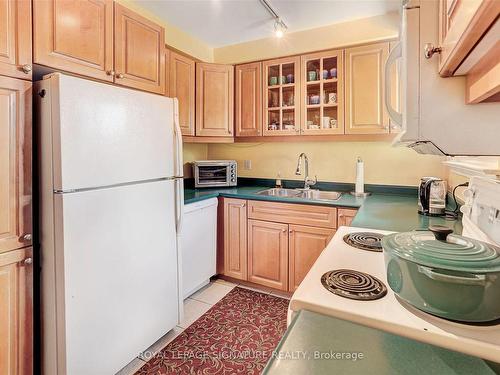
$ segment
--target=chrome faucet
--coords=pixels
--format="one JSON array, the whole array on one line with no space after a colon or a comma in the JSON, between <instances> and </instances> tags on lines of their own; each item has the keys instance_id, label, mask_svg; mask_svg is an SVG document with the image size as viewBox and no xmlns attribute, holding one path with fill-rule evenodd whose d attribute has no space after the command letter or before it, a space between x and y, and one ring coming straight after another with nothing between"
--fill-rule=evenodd
<instances>
[{"instance_id":1,"label":"chrome faucet","mask_svg":"<svg viewBox=\"0 0 500 375\"><path fill-rule=\"evenodd\" d=\"M309 177L309 163L307 155L305 153L301 153L298 158L298 161L296 170L295 174L297 175L301 175L301 162L303 158L304 160L305 167L304 176L304 190L309 190L311 186L316 184L317 182L317 177L316 175L314 180Z\"/></svg>"}]
</instances>

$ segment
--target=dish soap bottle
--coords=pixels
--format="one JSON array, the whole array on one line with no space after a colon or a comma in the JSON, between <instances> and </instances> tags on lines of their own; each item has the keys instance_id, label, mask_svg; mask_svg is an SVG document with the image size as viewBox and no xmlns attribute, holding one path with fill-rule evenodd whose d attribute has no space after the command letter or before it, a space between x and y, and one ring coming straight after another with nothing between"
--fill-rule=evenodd
<instances>
[{"instance_id":1,"label":"dish soap bottle","mask_svg":"<svg viewBox=\"0 0 500 375\"><path fill-rule=\"evenodd\" d=\"M282 184L280 172L278 172L275 184L276 189L277 188L282 188Z\"/></svg>"}]
</instances>

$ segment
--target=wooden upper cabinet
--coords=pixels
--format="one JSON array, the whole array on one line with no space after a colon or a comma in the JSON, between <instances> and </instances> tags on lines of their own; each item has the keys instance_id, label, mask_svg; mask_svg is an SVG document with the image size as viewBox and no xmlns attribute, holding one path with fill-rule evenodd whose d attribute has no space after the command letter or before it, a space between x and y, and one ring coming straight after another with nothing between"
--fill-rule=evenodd
<instances>
[{"instance_id":1,"label":"wooden upper cabinet","mask_svg":"<svg viewBox=\"0 0 500 375\"><path fill-rule=\"evenodd\" d=\"M349 209L339 208L338 211L338 218L337 223L338 227L343 226L350 226L358 210L354 209Z\"/></svg>"},{"instance_id":2,"label":"wooden upper cabinet","mask_svg":"<svg viewBox=\"0 0 500 375\"><path fill-rule=\"evenodd\" d=\"M293 57L282 58L264 61L262 66L263 86L263 105L264 109L263 118L263 134L267 136L294 135L300 134L300 83L301 81L300 56L291 56Z\"/></svg>"},{"instance_id":3,"label":"wooden upper cabinet","mask_svg":"<svg viewBox=\"0 0 500 375\"><path fill-rule=\"evenodd\" d=\"M247 215L246 200L225 198L223 200L223 239L224 275L242 280L247 280Z\"/></svg>"},{"instance_id":4,"label":"wooden upper cabinet","mask_svg":"<svg viewBox=\"0 0 500 375\"><path fill-rule=\"evenodd\" d=\"M177 97L179 102L179 117L180 127L183 135L191 136L195 136L195 61L192 59L170 50L169 73L170 71L169 84L170 85L169 92L169 97Z\"/></svg>"},{"instance_id":5,"label":"wooden upper cabinet","mask_svg":"<svg viewBox=\"0 0 500 375\"><path fill-rule=\"evenodd\" d=\"M301 98L302 102L301 127L301 134L316 135L344 134L344 89L343 78L344 74L343 55L343 50L328 51L304 55L301 56Z\"/></svg>"},{"instance_id":6,"label":"wooden upper cabinet","mask_svg":"<svg viewBox=\"0 0 500 375\"><path fill-rule=\"evenodd\" d=\"M0 75L4 75L31 80L32 76L32 36L31 1L27 0L2 0L0 3Z\"/></svg>"},{"instance_id":7,"label":"wooden upper cabinet","mask_svg":"<svg viewBox=\"0 0 500 375\"><path fill-rule=\"evenodd\" d=\"M288 290L288 224L279 223L254 220L248 220L248 281L284 291Z\"/></svg>"},{"instance_id":8,"label":"wooden upper cabinet","mask_svg":"<svg viewBox=\"0 0 500 375\"><path fill-rule=\"evenodd\" d=\"M257 62L241 65L236 65L235 70L236 77L235 82L236 101L235 106L235 136L257 136L262 135L262 62Z\"/></svg>"},{"instance_id":9,"label":"wooden upper cabinet","mask_svg":"<svg viewBox=\"0 0 500 375\"><path fill-rule=\"evenodd\" d=\"M442 76L452 76L463 61L499 16L500 12L500 1L496 0L439 0L439 45L442 49L439 55L439 71ZM496 38L498 41L498 33Z\"/></svg>"},{"instance_id":10,"label":"wooden upper cabinet","mask_svg":"<svg viewBox=\"0 0 500 375\"><path fill-rule=\"evenodd\" d=\"M165 69L164 36L165 32L163 28L144 17L115 2L114 25L115 73L115 82L121 85L160 94L164 94L165 90Z\"/></svg>"},{"instance_id":11,"label":"wooden upper cabinet","mask_svg":"<svg viewBox=\"0 0 500 375\"><path fill-rule=\"evenodd\" d=\"M0 374L9 375L29 375L33 373L33 358L32 354L33 338L33 312L32 308L33 296L32 248L26 248L0 254L0 333Z\"/></svg>"},{"instance_id":12,"label":"wooden upper cabinet","mask_svg":"<svg viewBox=\"0 0 500 375\"><path fill-rule=\"evenodd\" d=\"M109 0L33 0L34 24L34 62L46 66L107 81L113 81L113 2Z\"/></svg>"},{"instance_id":13,"label":"wooden upper cabinet","mask_svg":"<svg viewBox=\"0 0 500 375\"><path fill-rule=\"evenodd\" d=\"M196 136L222 136L233 137L234 97L234 67L231 65L226 65L206 63L196 63Z\"/></svg>"},{"instance_id":14,"label":"wooden upper cabinet","mask_svg":"<svg viewBox=\"0 0 500 375\"><path fill-rule=\"evenodd\" d=\"M389 51L389 43L379 43L345 49L345 134L364 134L389 133L389 120L384 101L384 82L385 78L384 67Z\"/></svg>"},{"instance_id":15,"label":"wooden upper cabinet","mask_svg":"<svg viewBox=\"0 0 500 375\"><path fill-rule=\"evenodd\" d=\"M31 121L32 87L30 82L6 77L0 77L0 253L31 245L32 223L32 200L31 137Z\"/></svg>"},{"instance_id":16,"label":"wooden upper cabinet","mask_svg":"<svg viewBox=\"0 0 500 375\"><path fill-rule=\"evenodd\" d=\"M334 229L317 228L313 227L294 225L289 225L289 291L295 291L330 240L335 232Z\"/></svg>"}]
</instances>

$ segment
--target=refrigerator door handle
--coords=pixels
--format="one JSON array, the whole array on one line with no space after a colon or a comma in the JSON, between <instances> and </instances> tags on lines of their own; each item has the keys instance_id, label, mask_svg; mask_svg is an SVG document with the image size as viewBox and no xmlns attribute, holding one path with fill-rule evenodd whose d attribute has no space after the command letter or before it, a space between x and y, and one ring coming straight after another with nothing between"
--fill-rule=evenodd
<instances>
[{"instance_id":1,"label":"refrigerator door handle","mask_svg":"<svg viewBox=\"0 0 500 375\"><path fill-rule=\"evenodd\" d=\"M179 122L179 110L178 99L174 97L174 127L175 143L174 147L175 151L175 188L176 210L176 230L178 235L180 234L182 226L183 218L184 195L183 176L183 150L182 135Z\"/></svg>"}]
</instances>

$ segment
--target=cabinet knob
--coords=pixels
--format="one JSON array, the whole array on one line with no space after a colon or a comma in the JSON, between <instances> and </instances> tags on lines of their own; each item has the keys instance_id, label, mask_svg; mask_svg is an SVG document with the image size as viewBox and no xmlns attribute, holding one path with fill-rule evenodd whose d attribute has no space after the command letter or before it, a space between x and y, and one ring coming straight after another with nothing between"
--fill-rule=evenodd
<instances>
[{"instance_id":1,"label":"cabinet knob","mask_svg":"<svg viewBox=\"0 0 500 375\"><path fill-rule=\"evenodd\" d=\"M244 202L243 204L240 205L240 207L244 208L245 206Z\"/></svg>"},{"instance_id":2,"label":"cabinet knob","mask_svg":"<svg viewBox=\"0 0 500 375\"><path fill-rule=\"evenodd\" d=\"M32 234L28 233L28 234L23 235L21 238L22 241L31 241L32 239Z\"/></svg>"},{"instance_id":3,"label":"cabinet knob","mask_svg":"<svg viewBox=\"0 0 500 375\"><path fill-rule=\"evenodd\" d=\"M291 235L294 231L293 230L289 230L289 232Z\"/></svg>"},{"instance_id":4,"label":"cabinet knob","mask_svg":"<svg viewBox=\"0 0 500 375\"><path fill-rule=\"evenodd\" d=\"M108 76L115 76L115 71L111 70L107 70L106 73Z\"/></svg>"},{"instance_id":5,"label":"cabinet knob","mask_svg":"<svg viewBox=\"0 0 500 375\"><path fill-rule=\"evenodd\" d=\"M339 216L338 214L339 218L343 218L344 216L344 214L339 214Z\"/></svg>"},{"instance_id":6,"label":"cabinet knob","mask_svg":"<svg viewBox=\"0 0 500 375\"><path fill-rule=\"evenodd\" d=\"M21 67L22 71L26 74L29 74L32 70L32 66L30 64L26 64Z\"/></svg>"},{"instance_id":7,"label":"cabinet knob","mask_svg":"<svg viewBox=\"0 0 500 375\"><path fill-rule=\"evenodd\" d=\"M122 73L118 73L117 75L116 73L116 78L120 79L124 78L124 75Z\"/></svg>"},{"instance_id":8,"label":"cabinet knob","mask_svg":"<svg viewBox=\"0 0 500 375\"><path fill-rule=\"evenodd\" d=\"M286 229L282 229L282 231L284 234L287 230Z\"/></svg>"},{"instance_id":9,"label":"cabinet knob","mask_svg":"<svg viewBox=\"0 0 500 375\"><path fill-rule=\"evenodd\" d=\"M24 258L23 263L25 265L31 265L33 263L33 259L30 257L29 257L25 259Z\"/></svg>"},{"instance_id":10,"label":"cabinet knob","mask_svg":"<svg viewBox=\"0 0 500 375\"><path fill-rule=\"evenodd\" d=\"M228 133L231 134L232 134L232 130L228 130Z\"/></svg>"},{"instance_id":11,"label":"cabinet knob","mask_svg":"<svg viewBox=\"0 0 500 375\"><path fill-rule=\"evenodd\" d=\"M440 47L433 47L435 46L431 43L426 43L424 46L424 55L426 59L430 59L435 53L439 54L442 52L442 48Z\"/></svg>"}]
</instances>

